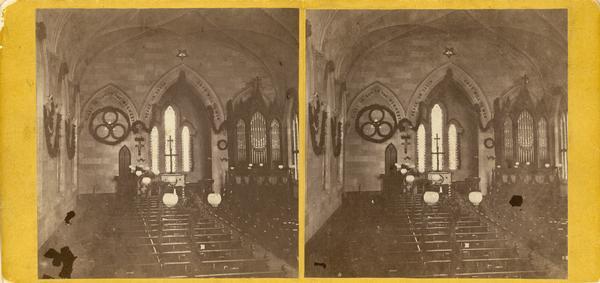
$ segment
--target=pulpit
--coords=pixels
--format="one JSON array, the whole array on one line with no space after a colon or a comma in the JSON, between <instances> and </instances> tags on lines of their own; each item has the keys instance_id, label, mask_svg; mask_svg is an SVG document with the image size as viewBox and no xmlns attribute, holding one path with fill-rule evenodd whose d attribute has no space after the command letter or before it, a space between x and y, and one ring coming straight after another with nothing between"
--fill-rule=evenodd
<instances>
[{"instance_id":1,"label":"pulpit","mask_svg":"<svg viewBox=\"0 0 600 283\"><path fill-rule=\"evenodd\" d=\"M186 198L185 185L186 187L185 178L185 174L177 173L164 173L159 175L159 178L162 185L163 186L159 186L159 195L162 195L164 193L172 193L174 187L178 196L182 198Z\"/></svg>"},{"instance_id":2,"label":"pulpit","mask_svg":"<svg viewBox=\"0 0 600 283\"><path fill-rule=\"evenodd\" d=\"M434 171L432 172L428 172L427 177L428 180L435 184L439 186L439 193L448 194L450 189L450 185L452 184L452 174L449 172Z\"/></svg>"}]
</instances>

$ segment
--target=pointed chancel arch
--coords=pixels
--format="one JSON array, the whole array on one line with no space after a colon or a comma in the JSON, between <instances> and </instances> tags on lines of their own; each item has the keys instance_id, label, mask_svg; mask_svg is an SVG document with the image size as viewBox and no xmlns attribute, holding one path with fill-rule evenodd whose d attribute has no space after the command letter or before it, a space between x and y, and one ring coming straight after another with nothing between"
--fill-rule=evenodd
<instances>
[{"instance_id":1,"label":"pointed chancel arch","mask_svg":"<svg viewBox=\"0 0 600 283\"><path fill-rule=\"evenodd\" d=\"M427 99L436 85L442 81L447 76L451 76L454 81L460 85L468 96L472 104L479 106L479 112L480 126L486 127L492 118L492 111L487 98L481 89L471 76L461 68L454 64L450 63L446 63L431 72L418 86L415 90L410 99L407 110L408 110L407 116L409 120L415 124L417 123L419 112L419 104Z\"/></svg>"},{"instance_id":2,"label":"pointed chancel arch","mask_svg":"<svg viewBox=\"0 0 600 283\"><path fill-rule=\"evenodd\" d=\"M152 106L157 103L165 93L170 86L172 85L183 75L185 79L198 93L203 104L208 110L213 112L212 118L211 122L215 128L219 128L226 118L221 101L208 83L197 73L185 64L182 64L175 67L163 75L151 88L146 97L140 112L140 119L147 125L149 125L152 117Z\"/></svg>"}]
</instances>

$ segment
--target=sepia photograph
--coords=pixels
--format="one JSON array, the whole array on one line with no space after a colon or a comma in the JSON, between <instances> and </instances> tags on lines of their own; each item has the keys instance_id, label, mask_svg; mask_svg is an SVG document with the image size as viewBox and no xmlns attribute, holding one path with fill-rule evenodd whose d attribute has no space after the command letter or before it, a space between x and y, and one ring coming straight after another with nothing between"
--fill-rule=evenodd
<instances>
[{"instance_id":1,"label":"sepia photograph","mask_svg":"<svg viewBox=\"0 0 600 283\"><path fill-rule=\"evenodd\" d=\"M35 14L36 40L37 162L37 224L38 278L200 278L226 277L298 277L298 194L299 132L298 107L299 9L37 9Z\"/></svg>"},{"instance_id":2,"label":"sepia photograph","mask_svg":"<svg viewBox=\"0 0 600 283\"><path fill-rule=\"evenodd\" d=\"M566 9L522 9L518 10L307 10L306 37L306 91L308 112L306 142L305 277L509 278L567 278L568 115L567 83L568 41Z\"/></svg>"}]
</instances>

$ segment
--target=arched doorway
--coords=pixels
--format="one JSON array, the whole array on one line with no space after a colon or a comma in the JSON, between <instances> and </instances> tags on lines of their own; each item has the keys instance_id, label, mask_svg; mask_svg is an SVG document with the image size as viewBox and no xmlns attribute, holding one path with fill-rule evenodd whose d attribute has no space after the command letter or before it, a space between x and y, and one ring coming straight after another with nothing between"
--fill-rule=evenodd
<instances>
[{"instance_id":1,"label":"arched doorway","mask_svg":"<svg viewBox=\"0 0 600 283\"><path fill-rule=\"evenodd\" d=\"M119 173L117 181L117 192L120 194L125 193L129 189L135 189L133 188L129 188L131 175L129 166L131 165L131 153L128 147L124 144L119 151L118 157L119 167L118 166Z\"/></svg>"},{"instance_id":2,"label":"arched doorway","mask_svg":"<svg viewBox=\"0 0 600 283\"><path fill-rule=\"evenodd\" d=\"M385 174L387 175L391 175L395 170L395 165L397 162L397 150L395 146L391 143L386 147L385 154Z\"/></svg>"}]
</instances>

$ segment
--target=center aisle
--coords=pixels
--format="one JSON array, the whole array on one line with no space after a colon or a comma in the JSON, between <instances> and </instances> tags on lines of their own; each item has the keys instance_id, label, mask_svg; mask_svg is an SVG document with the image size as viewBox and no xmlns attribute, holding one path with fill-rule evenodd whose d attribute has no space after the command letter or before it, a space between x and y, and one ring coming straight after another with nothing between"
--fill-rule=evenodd
<instances>
[{"instance_id":1,"label":"center aisle","mask_svg":"<svg viewBox=\"0 0 600 283\"><path fill-rule=\"evenodd\" d=\"M354 193L346 195L342 206L307 244L307 263L306 268L308 277L416 277L523 278L543 278L548 275L531 264L531 260L507 237L504 231L491 225L478 214L466 209L462 209L455 199L443 195L435 206L425 204L421 195L405 194L396 194L382 195L367 193Z\"/></svg>"},{"instance_id":2,"label":"center aisle","mask_svg":"<svg viewBox=\"0 0 600 283\"><path fill-rule=\"evenodd\" d=\"M119 230L123 231L122 248L129 255L127 262L122 262L131 277L164 277L179 278L194 277L198 278L207 277L284 277L283 272L269 266L269 259L256 256L252 243L245 243L231 229L207 215L203 215L197 208L185 208L177 206L170 208L165 206L157 196L135 199L135 211L120 219Z\"/></svg>"}]
</instances>

